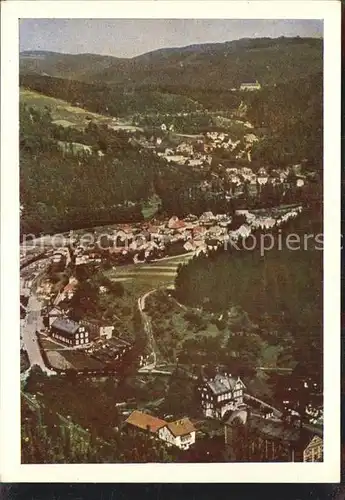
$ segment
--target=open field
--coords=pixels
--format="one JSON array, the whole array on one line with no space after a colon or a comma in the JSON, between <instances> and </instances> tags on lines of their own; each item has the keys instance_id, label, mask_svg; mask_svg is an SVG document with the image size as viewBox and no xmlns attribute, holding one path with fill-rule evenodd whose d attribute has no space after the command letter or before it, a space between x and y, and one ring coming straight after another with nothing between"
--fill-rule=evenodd
<instances>
[{"instance_id":1,"label":"open field","mask_svg":"<svg viewBox=\"0 0 345 500\"><path fill-rule=\"evenodd\" d=\"M110 280L117 281L121 281L127 290L137 298L150 290L157 288L166 287L174 284L178 266L188 261L192 256L191 254L187 254L174 257L162 259L155 262L139 264L135 264L116 268L105 273Z\"/></svg>"},{"instance_id":2,"label":"open field","mask_svg":"<svg viewBox=\"0 0 345 500\"><path fill-rule=\"evenodd\" d=\"M91 120L95 123L100 124L111 124L113 128L119 130L119 129L128 128L134 131L136 128L129 124L120 122L118 121L114 122L113 118L91 112L77 106L73 106L69 103L63 100L47 96L37 92L20 88L20 102L39 109L50 108L53 120L56 125L60 125L64 127L73 127L81 130L85 128Z\"/></svg>"},{"instance_id":3,"label":"open field","mask_svg":"<svg viewBox=\"0 0 345 500\"><path fill-rule=\"evenodd\" d=\"M47 350L46 353L47 358L49 362L49 363L53 369L61 370L65 370L74 368L72 364L66 360L65 356L64 356L59 352L55 350Z\"/></svg>"},{"instance_id":4,"label":"open field","mask_svg":"<svg viewBox=\"0 0 345 500\"><path fill-rule=\"evenodd\" d=\"M104 367L103 363L91 357L86 353L82 351L76 350L70 350L64 352L64 356L68 363L69 363L77 370L82 370L86 369L91 370L102 370Z\"/></svg>"}]
</instances>

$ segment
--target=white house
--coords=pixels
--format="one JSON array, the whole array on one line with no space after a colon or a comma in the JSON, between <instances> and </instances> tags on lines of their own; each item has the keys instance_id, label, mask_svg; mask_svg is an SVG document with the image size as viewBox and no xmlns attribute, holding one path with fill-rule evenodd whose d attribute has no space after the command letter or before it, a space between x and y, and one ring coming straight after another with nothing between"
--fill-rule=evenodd
<instances>
[{"instance_id":1,"label":"white house","mask_svg":"<svg viewBox=\"0 0 345 500\"><path fill-rule=\"evenodd\" d=\"M85 264L89 261L89 255L85 254L85 255L76 256L75 261L75 265L77 266Z\"/></svg>"},{"instance_id":2,"label":"white house","mask_svg":"<svg viewBox=\"0 0 345 500\"><path fill-rule=\"evenodd\" d=\"M234 231L230 231L230 232L229 236L233 239L237 240L239 238L248 238L251 233L251 227L248 225L246 224L242 224L238 229Z\"/></svg>"},{"instance_id":3,"label":"white house","mask_svg":"<svg viewBox=\"0 0 345 500\"><path fill-rule=\"evenodd\" d=\"M243 91L254 91L262 89L260 84L257 80L254 82L245 82L240 85L240 90Z\"/></svg>"},{"instance_id":4,"label":"white house","mask_svg":"<svg viewBox=\"0 0 345 500\"><path fill-rule=\"evenodd\" d=\"M194 426L191 421L187 417L182 419L174 422L168 422L162 427L158 431L158 435L159 439L168 443L168 444L176 446L181 449L185 450L195 443L196 431Z\"/></svg>"},{"instance_id":5,"label":"white house","mask_svg":"<svg viewBox=\"0 0 345 500\"><path fill-rule=\"evenodd\" d=\"M217 374L215 377L205 381L198 388L201 399L201 405L204 415L211 418L223 418L226 412L236 410L244 406L243 399L243 394L245 387L245 385L239 377L236 378L226 374Z\"/></svg>"},{"instance_id":6,"label":"white house","mask_svg":"<svg viewBox=\"0 0 345 500\"><path fill-rule=\"evenodd\" d=\"M113 334L114 326L100 326L100 338L108 339L112 338Z\"/></svg>"},{"instance_id":7,"label":"white house","mask_svg":"<svg viewBox=\"0 0 345 500\"><path fill-rule=\"evenodd\" d=\"M183 450L187 450L191 445L195 443L196 435L196 430L190 420L186 418L173 422L168 422L143 412L136 410L134 410L127 419L126 423L131 428L148 432L152 434L157 438L163 441L169 445L173 445Z\"/></svg>"},{"instance_id":8,"label":"white house","mask_svg":"<svg viewBox=\"0 0 345 500\"><path fill-rule=\"evenodd\" d=\"M59 308L57 307L53 307L47 314L48 324L49 328L50 328L53 322L58 318L60 318L64 316L64 315L63 311Z\"/></svg>"}]
</instances>

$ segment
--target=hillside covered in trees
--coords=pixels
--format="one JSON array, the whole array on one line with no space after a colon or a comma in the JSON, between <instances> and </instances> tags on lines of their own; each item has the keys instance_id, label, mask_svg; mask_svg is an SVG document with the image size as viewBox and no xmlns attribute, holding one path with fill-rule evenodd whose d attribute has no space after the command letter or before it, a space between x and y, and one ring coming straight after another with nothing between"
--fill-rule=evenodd
<instances>
[{"instance_id":1,"label":"hillside covered in trees","mask_svg":"<svg viewBox=\"0 0 345 500\"><path fill-rule=\"evenodd\" d=\"M21 105L20 114L20 179L21 201L23 208L21 219L23 233L53 232L118 222L137 221L142 219L140 202L153 193L154 168L160 160L148 152L141 152L129 143L126 134L102 131L91 125L85 133L53 125L48 109L45 114ZM76 140L87 144L93 149L77 153L67 146ZM66 142L67 147L63 151L58 141Z\"/></svg>"},{"instance_id":2,"label":"hillside covered in trees","mask_svg":"<svg viewBox=\"0 0 345 500\"><path fill-rule=\"evenodd\" d=\"M254 93L248 97L248 109L247 114L248 118L256 127L260 127L268 132L264 135L264 140L257 144L253 152L253 159L271 165L279 165L284 166L305 159L311 168L321 171L323 164L323 88L322 73L320 72L308 77L275 86L273 89L264 88L258 93Z\"/></svg>"},{"instance_id":3,"label":"hillside covered in trees","mask_svg":"<svg viewBox=\"0 0 345 500\"><path fill-rule=\"evenodd\" d=\"M177 299L184 304L217 314L221 317L227 315L232 306L239 306L247 313L252 323L266 336L276 338L275 342L284 342L288 338L293 339L285 353L293 356L296 361L312 366L321 378L322 371L323 293L322 211L320 207L312 206L297 219L286 224L283 228L272 231L272 235L275 239L275 246L269 251L261 253L259 244L251 250L244 249L253 247L252 239L247 242L239 243L240 249L220 249L207 256L201 255L192 259L188 264L181 267L175 281L175 291ZM286 237L292 233L300 238L300 249L296 250L284 243L280 249L278 243L278 236L286 243ZM306 245L305 235L315 235ZM260 242L260 232L254 235ZM320 237L320 241L314 239L316 235Z\"/></svg>"},{"instance_id":4,"label":"hillside covered in trees","mask_svg":"<svg viewBox=\"0 0 345 500\"><path fill-rule=\"evenodd\" d=\"M49 96L65 100L90 111L111 116L122 116L133 115L136 113L151 113L162 112L166 113L183 112L192 112L202 107L190 98L176 93L166 93L157 88L135 89L129 88L125 85L117 85L113 86L102 83L89 83L61 78L32 74L20 76L20 85L25 88L36 91Z\"/></svg>"}]
</instances>

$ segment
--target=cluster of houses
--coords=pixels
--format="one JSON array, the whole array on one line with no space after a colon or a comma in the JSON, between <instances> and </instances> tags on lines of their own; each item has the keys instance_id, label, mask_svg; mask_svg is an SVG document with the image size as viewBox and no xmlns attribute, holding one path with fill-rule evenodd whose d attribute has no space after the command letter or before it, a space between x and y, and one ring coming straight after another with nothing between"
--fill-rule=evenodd
<instances>
[{"instance_id":1,"label":"cluster of houses","mask_svg":"<svg viewBox=\"0 0 345 500\"><path fill-rule=\"evenodd\" d=\"M252 132L245 134L241 140L232 140L228 133L223 132L211 131L190 142L183 142L174 147L170 146L163 151L157 151L157 155L163 158L169 163L174 163L180 165L186 165L202 169L211 165L213 157L220 150L227 151L233 154L234 159L239 160L247 160L249 164L252 162L252 148L260 139ZM301 165L295 165L290 167L273 169L269 171L264 167L255 172L249 166L227 167L220 161L217 175L214 171L212 175L231 184L233 188L243 186L245 184L252 186L253 194L257 193L261 186L268 184L276 185L280 184L287 185L289 177L293 173L293 182L298 188L302 188L305 184L307 180L306 176L301 173ZM162 142L162 138L156 138L158 147ZM228 194L233 196L236 194L232 188ZM204 185L210 189L210 182Z\"/></svg>"},{"instance_id":2,"label":"cluster of houses","mask_svg":"<svg viewBox=\"0 0 345 500\"><path fill-rule=\"evenodd\" d=\"M203 148L204 152L194 150L193 144L183 142L175 148L171 147L165 148L164 152L158 151L157 154L158 156L163 158L169 163L174 163L180 165L186 165L195 167L197 166L201 167L206 166L211 164L212 160L212 156L207 154L206 148ZM197 143L203 144L203 140L198 140ZM157 142L158 146L161 140L158 137Z\"/></svg>"},{"instance_id":3,"label":"cluster of houses","mask_svg":"<svg viewBox=\"0 0 345 500\"><path fill-rule=\"evenodd\" d=\"M134 141L143 148L151 149L157 155L172 164L189 166L198 169L208 171L215 157L218 163L216 171L212 171L213 180L217 179L218 183L231 183L231 188L226 194L231 197L235 197L243 193L245 184L249 185L248 194L255 196L260 192L260 187L266 184L276 185L281 184L288 189L295 184L298 188L302 188L309 178L300 171L296 176L296 165L290 167L271 169L269 173L265 167L255 171L249 167L252 161L252 150L259 141L259 137L253 133L253 125L243 120L233 120L233 124L243 129L243 135L235 137L224 131L210 130L204 133L187 136L183 136L182 142L176 144L172 141L167 139L169 132L174 132L174 125L169 123L169 117L174 115L166 114L167 122L159 125L160 132L148 139L143 135L140 139L129 138L129 142ZM258 81L241 83L240 91L249 91L260 90L261 86ZM227 167L226 161L221 158L233 159L237 164L247 162L247 166ZM205 181L204 188L212 193L212 181ZM180 113L176 115L187 116L189 113ZM293 180L289 179L290 173L294 173ZM218 122L222 120L222 116L217 116Z\"/></svg>"},{"instance_id":4,"label":"cluster of houses","mask_svg":"<svg viewBox=\"0 0 345 500\"><path fill-rule=\"evenodd\" d=\"M225 447L233 451L234 461L250 461L259 456L261 461L278 461L283 458L289 461L323 461L323 432L317 428L305 430L300 422L292 421L284 419L280 411L254 398L256 405L252 406L251 397L246 394L246 386L240 377L235 377L225 372L219 372L211 377L201 376L196 383L199 407L206 422L211 420L219 423L224 439ZM147 432L155 438L164 442L169 446L175 446L182 450L187 450L195 445L197 439L203 439L203 421L198 418L194 420L187 417L172 422L164 420L144 411L134 410L125 421L125 425L130 428L132 432Z\"/></svg>"},{"instance_id":5,"label":"cluster of houses","mask_svg":"<svg viewBox=\"0 0 345 500\"><path fill-rule=\"evenodd\" d=\"M210 131L205 134L194 138L191 142L183 142L174 147L172 146L166 148L162 151L157 150L157 155L163 158L170 163L174 163L182 165L205 167L212 164L212 154L217 152L218 149L226 150L230 152L234 152L234 159L246 158L251 163L251 151L253 144L259 141L258 137L252 133L245 134L242 140L233 140L228 133L215 131ZM161 149L162 140L159 136L156 140L156 146ZM250 128L251 124L245 122L244 126Z\"/></svg>"},{"instance_id":6,"label":"cluster of houses","mask_svg":"<svg viewBox=\"0 0 345 500\"><path fill-rule=\"evenodd\" d=\"M173 216L166 220L153 220L146 223L117 225L111 233L102 239L98 239L95 233L95 242L82 245L82 239L76 243L75 254L75 265L77 266L93 262L100 264L104 258L110 258L115 264L144 262L172 255L194 252L197 256L201 251L206 254L210 250L248 236L257 229L268 230L285 223L291 218L295 218L302 210L302 206L295 206L278 211L256 211L240 210L236 211L236 215L242 215L246 221L236 229L230 229L233 218L228 214L214 214L210 211L206 212L199 216L191 214L183 218ZM69 282L55 299L55 305L62 301L72 297L77 285L75 278L71 277Z\"/></svg>"},{"instance_id":7,"label":"cluster of houses","mask_svg":"<svg viewBox=\"0 0 345 500\"><path fill-rule=\"evenodd\" d=\"M306 404L301 405L298 396L285 397L283 403L284 409L287 415L289 415L293 418L299 418L301 409L304 412L305 416L310 424L321 426L323 425L323 398L321 390L318 387L317 392L309 392Z\"/></svg>"}]
</instances>

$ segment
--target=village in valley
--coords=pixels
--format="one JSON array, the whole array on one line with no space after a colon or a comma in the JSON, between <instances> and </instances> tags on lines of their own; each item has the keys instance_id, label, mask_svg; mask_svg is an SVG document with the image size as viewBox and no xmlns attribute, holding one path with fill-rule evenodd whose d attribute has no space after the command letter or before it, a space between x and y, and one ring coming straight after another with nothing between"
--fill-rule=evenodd
<instances>
[{"instance_id":1,"label":"village in valley","mask_svg":"<svg viewBox=\"0 0 345 500\"><path fill-rule=\"evenodd\" d=\"M102 112L77 89L68 103L48 73L36 74L28 70L21 83L23 172L21 206L22 236L20 249L22 441L26 464L45 459L47 463L82 462L319 462L323 460L323 405L322 366L308 357L305 346L320 354L319 325L313 314L321 299L315 286L320 252L310 249L302 255L273 246L290 232L302 234L306 227L315 230L320 222L322 175L309 156L309 144L294 157L288 142L286 122L275 120L277 101L273 101L269 125L260 114L265 92L277 92L277 83L261 81L260 75L232 83L226 91L232 106L195 104L196 99L185 101L192 109L111 113L109 102ZM56 188L49 188L43 167L49 158L57 181ZM22 64L41 64L32 52L22 55ZM30 180L41 160L42 171L35 181ZM35 133L48 132L37 147ZM125 96L135 94L135 90L126 90Z\"/></svg>"},{"instance_id":2,"label":"village in valley","mask_svg":"<svg viewBox=\"0 0 345 500\"><path fill-rule=\"evenodd\" d=\"M297 398L288 396L292 387L286 387L286 396L276 407L256 397L255 391L249 391L240 376L224 372L229 367L211 366L211 374L196 374L195 366L178 365L177 357L173 362L157 359L150 320L145 311L145 298L157 279L157 293L163 289L173 292L175 277L179 266L196 256L209 253L248 237L254 230L268 231L280 227L299 216L303 209L300 203L263 210L237 210L234 215L205 212L198 216L190 214L183 218L173 216L168 219L152 219L141 223L116 225L107 230L106 237L102 227L92 231L93 241L88 242L83 231L65 235L65 245L54 250L51 237L42 237L36 247L29 241L22 251L22 298L31 300L33 291L40 302L40 328L33 330L30 324L30 339L35 346L37 363L45 373L60 377L119 377L123 370L131 370L131 377L139 382L149 376L153 384L155 378L182 377L191 381L194 391L194 410L192 415L184 415L176 407L176 413L162 415L161 411L152 411L151 401L137 407L133 401L116 403L122 418L122 426L131 432L148 432L152 437L181 450L193 449L196 442L224 439L224 447L234 448L234 441L244 438L233 422L244 423L250 447L232 454L232 460L250 460L260 456L262 460L322 460L322 405L317 382L306 378L302 384L308 388L309 399L306 405L307 427L302 427ZM142 296L135 295L141 317L141 324L148 341L147 346L138 351L134 331L128 332L127 322L115 315L115 321L86 317L74 318L73 299L80 284L78 277L85 268L90 268L95 275L101 270L110 280L98 285L97 293L105 298L110 293L113 282L119 286L114 295L124 293L124 285L135 281L144 285L138 288ZM268 177L263 170L256 177L248 168L243 172L230 172L236 187L242 186L238 176L249 176L255 186L276 181L277 177ZM22 331L23 353L27 340L27 319L23 319ZM55 282L57 272L63 275L62 281ZM282 172L280 183L286 179Z\"/></svg>"}]
</instances>

